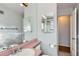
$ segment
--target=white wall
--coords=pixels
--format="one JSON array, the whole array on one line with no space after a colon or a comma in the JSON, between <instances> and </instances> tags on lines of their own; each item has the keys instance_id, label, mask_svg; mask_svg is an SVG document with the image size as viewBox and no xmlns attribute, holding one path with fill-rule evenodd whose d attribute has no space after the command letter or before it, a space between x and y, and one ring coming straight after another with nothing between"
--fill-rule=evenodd
<instances>
[{"instance_id":1,"label":"white wall","mask_svg":"<svg viewBox=\"0 0 79 59\"><path fill-rule=\"evenodd\" d=\"M53 3L41 4L42 3L38 4L38 39L42 41L42 45L41 45L44 52L50 55L57 55L57 48L55 46L53 50L53 48L50 48L49 44L50 46L50 44L57 45L57 4ZM41 31L41 16L43 15L47 15L50 14L54 17L54 29L52 33L45 33Z\"/></svg>"},{"instance_id":2,"label":"white wall","mask_svg":"<svg viewBox=\"0 0 79 59\"><path fill-rule=\"evenodd\" d=\"M59 45L62 46L70 47L70 16L59 16L58 19L58 33Z\"/></svg>"},{"instance_id":3,"label":"white wall","mask_svg":"<svg viewBox=\"0 0 79 59\"><path fill-rule=\"evenodd\" d=\"M31 28L32 26L32 32L30 33L31 32L26 32L25 35L25 40L29 40L28 41L33 39L36 38L37 38L37 14L36 16L37 12L37 4L29 4L28 7L25 8L24 17L24 19L28 20L26 19L29 17L30 17L32 25ZM27 23L27 22L26 21L26 23Z\"/></svg>"},{"instance_id":4,"label":"white wall","mask_svg":"<svg viewBox=\"0 0 79 59\"><path fill-rule=\"evenodd\" d=\"M61 37L63 38L59 38L59 42L61 46L65 46L69 47L69 43L70 39L69 40L69 35L67 33L69 32L68 28L69 30L69 25L65 25L65 24L60 28L62 28L61 31L63 31L59 33L62 33L60 37ZM72 5L70 8L66 8L68 7L64 8L57 9L57 14L58 18L60 16L70 16L72 13L74 8L73 7ZM65 33L67 34L62 34ZM64 7L66 6L62 6ZM68 22L68 24L69 24L69 23ZM63 28L64 27L66 28ZM63 35L63 36L62 37L62 35ZM65 35L66 35L66 36L65 37Z\"/></svg>"},{"instance_id":5,"label":"white wall","mask_svg":"<svg viewBox=\"0 0 79 59\"><path fill-rule=\"evenodd\" d=\"M29 5L25 10L25 17L27 17L28 15L31 16L32 20L31 18L32 22L32 33L25 33L25 38L26 40L30 40L34 38L38 38L41 42L41 47L44 53L51 55L57 55L57 47L52 48L51 49L49 45L51 44L56 45L57 43L57 5L52 3L53 4L49 3L45 4L46 3L41 3L37 4L29 4ZM53 32L51 33L46 33L42 32L41 27L41 16L44 15L44 14L48 15L46 14L52 14L54 17L54 22L55 20L54 24L54 28L55 28ZM25 19L26 19L27 18L25 18Z\"/></svg>"},{"instance_id":6,"label":"white wall","mask_svg":"<svg viewBox=\"0 0 79 59\"><path fill-rule=\"evenodd\" d=\"M2 5L0 5L0 11L1 9L4 13L5 14L0 14L0 26L3 26L1 25L9 27L13 26L17 28L18 28L17 32L22 32L23 28L22 30L22 21L23 17L19 14L6 7ZM21 40L23 38L19 37L18 39ZM6 32L9 33L9 30ZM0 40L1 42L3 41L1 40ZM12 32L14 32L13 30ZM0 30L0 32L1 32L1 31ZM3 30L3 32L4 32L4 31ZM11 39L11 38L10 37L10 39ZM7 41L8 41L8 40L7 39Z\"/></svg>"},{"instance_id":7,"label":"white wall","mask_svg":"<svg viewBox=\"0 0 79 59\"><path fill-rule=\"evenodd\" d=\"M66 8L64 9L60 8L62 9L57 9L57 16L66 16L71 15L71 14L73 10L73 8Z\"/></svg>"}]
</instances>

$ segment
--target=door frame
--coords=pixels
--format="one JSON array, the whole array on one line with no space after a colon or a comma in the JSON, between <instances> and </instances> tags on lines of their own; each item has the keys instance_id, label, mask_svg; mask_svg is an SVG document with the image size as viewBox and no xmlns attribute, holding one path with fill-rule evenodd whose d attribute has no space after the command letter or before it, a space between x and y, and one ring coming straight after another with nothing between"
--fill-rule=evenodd
<instances>
[{"instance_id":1,"label":"door frame","mask_svg":"<svg viewBox=\"0 0 79 59\"><path fill-rule=\"evenodd\" d=\"M72 43L72 39L73 37L72 37L72 30L71 30L72 28L71 28L71 21L73 16L73 12L75 12L74 14L75 14L75 18L74 19L76 19L76 23L75 22L76 26L75 26L76 29L75 29L76 30L76 34L74 39L76 39L75 43L74 44L75 44L75 47L74 48L75 48L74 56L77 56L78 55L78 52L77 52L78 51L77 49L78 49L77 43L78 43L78 17L77 17L78 16L78 13L77 13L77 8L74 8L72 14L70 15L70 51L71 51L71 54L73 56L72 54L72 45L73 43ZM76 13L76 14L75 13Z\"/></svg>"}]
</instances>

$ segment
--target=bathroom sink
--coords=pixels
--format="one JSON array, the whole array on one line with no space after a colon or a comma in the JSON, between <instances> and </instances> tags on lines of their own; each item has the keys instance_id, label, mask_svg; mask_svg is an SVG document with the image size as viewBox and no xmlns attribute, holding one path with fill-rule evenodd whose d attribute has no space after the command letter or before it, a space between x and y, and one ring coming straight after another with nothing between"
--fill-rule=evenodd
<instances>
[{"instance_id":1,"label":"bathroom sink","mask_svg":"<svg viewBox=\"0 0 79 59\"><path fill-rule=\"evenodd\" d=\"M35 50L30 48L25 48L27 49L22 49L22 51L20 52L18 52L14 55L17 56L34 56L35 54Z\"/></svg>"}]
</instances>

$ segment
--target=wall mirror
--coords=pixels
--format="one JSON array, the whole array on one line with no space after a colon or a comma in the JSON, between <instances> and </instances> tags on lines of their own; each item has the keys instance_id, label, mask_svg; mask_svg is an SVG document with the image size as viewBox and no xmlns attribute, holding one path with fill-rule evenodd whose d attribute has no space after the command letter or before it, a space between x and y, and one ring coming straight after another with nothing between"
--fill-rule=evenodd
<instances>
[{"instance_id":1,"label":"wall mirror","mask_svg":"<svg viewBox=\"0 0 79 59\"><path fill-rule=\"evenodd\" d=\"M41 20L42 26L42 31L45 32L49 33L53 31L54 29L54 17L52 16L42 15L42 22Z\"/></svg>"},{"instance_id":2,"label":"wall mirror","mask_svg":"<svg viewBox=\"0 0 79 59\"><path fill-rule=\"evenodd\" d=\"M6 49L10 47L10 45L12 45L17 44L17 45L21 43L22 43L22 33L20 32L18 27L14 26L10 25L12 26L5 25L1 25L0 23L0 52L4 50L4 47Z\"/></svg>"}]
</instances>

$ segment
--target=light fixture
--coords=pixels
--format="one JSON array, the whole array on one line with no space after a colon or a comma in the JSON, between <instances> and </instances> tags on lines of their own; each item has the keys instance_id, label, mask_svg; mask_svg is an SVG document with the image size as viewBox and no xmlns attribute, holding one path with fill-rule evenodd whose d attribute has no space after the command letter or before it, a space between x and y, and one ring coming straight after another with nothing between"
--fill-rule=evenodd
<instances>
[{"instance_id":1,"label":"light fixture","mask_svg":"<svg viewBox=\"0 0 79 59\"><path fill-rule=\"evenodd\" d=\"M20 6L22 6L27 7L28 5L28 3L21 3Z\"/></svg>"}]
</instances>

